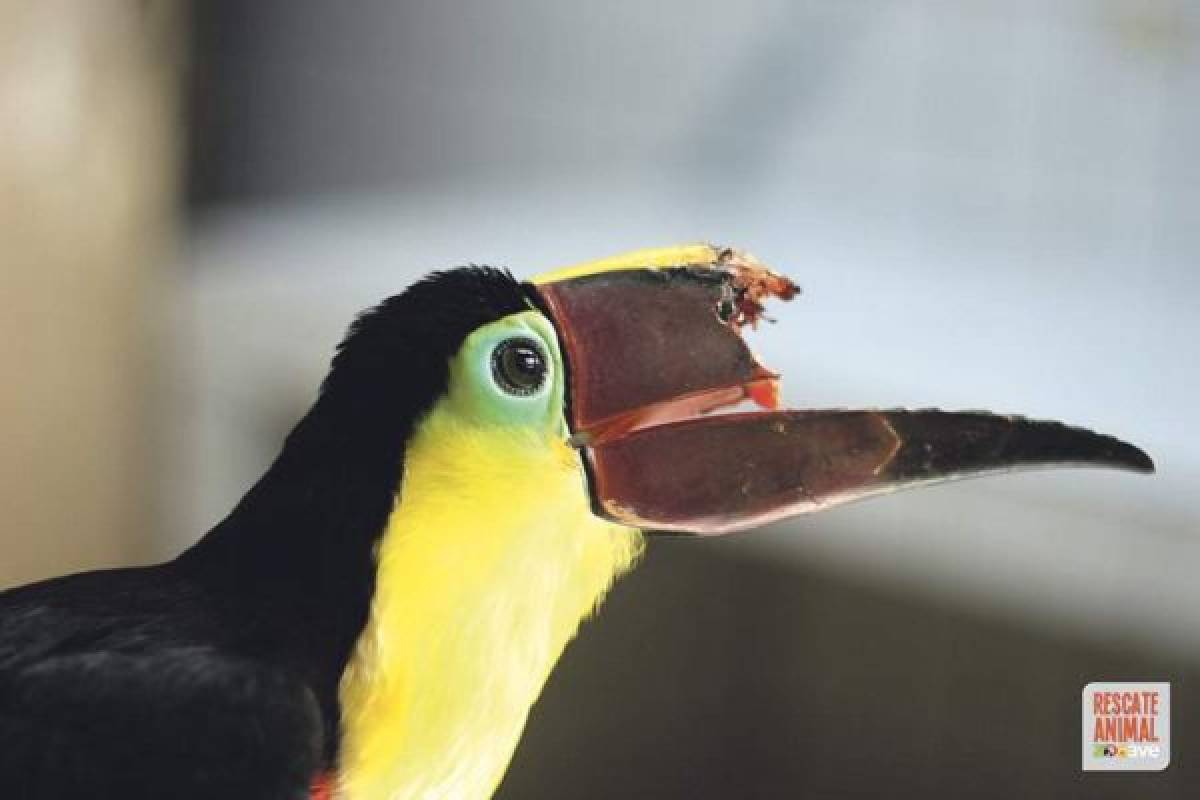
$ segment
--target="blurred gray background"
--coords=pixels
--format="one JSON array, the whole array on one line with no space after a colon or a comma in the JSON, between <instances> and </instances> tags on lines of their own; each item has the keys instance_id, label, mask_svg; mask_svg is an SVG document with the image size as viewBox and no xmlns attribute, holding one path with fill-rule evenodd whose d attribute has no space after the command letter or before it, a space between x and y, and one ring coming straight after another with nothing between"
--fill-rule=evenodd
<instances>
[{"instance_id":1,"label":"blurred gray background","mask_svg":"<svg viewBox=\"0 0 1200 800\"><path fill-rule=\"evenodd\" d=\"M785 399L794 406L933 406L1018 412L1098 428L1138 443L1157 459L1156 477L1085 471L1028 473L891 497L723 541L660 540L570 648L534 713L501 797L965 797L1183 798L1197 796L1200 665L1200 447L1193 432L1200 319L1200 5L1179 0L847 0L722 3L405 2L215 1L180 11L181 44L158 30L148 74L178 73L172 101L145 129L175 131L177 147L128 170L180 176L155 207L180 212L161 228L175 254L144 256L141 338L104 356L116 371L146 361L153 411L133 413L129 499L140 533L81 556L78 512L53 492L5 542L6 553L36 553L2 576L10 582L69 567L170 556L218 520L264 467L312 396L334 344L351 315L431 269L473 262L509 266L519 275L634 248L701 239L742 246L797 278L806 293L753 339L766 362L784 372ZM1090 680L1171 680L1175 737L1170 768L1163 774L1086 774L1079 771L1080 689ZM35 443L1 454L21 474ZM125 9L139 26L147 3Z\"/></svg>"}]
</instances>

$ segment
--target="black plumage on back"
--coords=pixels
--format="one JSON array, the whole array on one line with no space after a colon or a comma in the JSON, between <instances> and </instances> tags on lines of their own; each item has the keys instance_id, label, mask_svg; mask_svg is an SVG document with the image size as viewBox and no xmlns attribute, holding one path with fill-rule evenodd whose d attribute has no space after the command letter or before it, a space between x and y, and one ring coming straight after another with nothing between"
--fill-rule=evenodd
<instances>
[{"instance_id":1,"label":"black plumage on back","mask_svg":"<svg viewBox=\"0 0 1200 800\"><path fill-rule=\"evenodd\" d=\"M339 742L337 684L369 613L375 574L373 551L392 508L401 479L405 444L418 420L446 390L449 361L471 330L530 306L520 285L506 271L473 267L436 273L358 317L339 347L315 404L287 438L279 457L225 520L176 560L157 566L83 573L0 592L0 794L18 798L304 798L314 773L335 766Z\"/></svg>"}]
</instances>

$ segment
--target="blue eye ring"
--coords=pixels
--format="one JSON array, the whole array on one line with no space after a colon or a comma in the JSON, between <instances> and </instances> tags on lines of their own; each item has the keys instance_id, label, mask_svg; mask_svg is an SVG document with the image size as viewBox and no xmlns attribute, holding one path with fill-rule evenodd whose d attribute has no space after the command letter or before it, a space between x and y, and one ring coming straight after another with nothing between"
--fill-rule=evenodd
<instances>
[{"instance_id":1,"label":"blue eye ring","mask_svg":"<svg viewBox=\"0 0 1200 800\"><path fill-rule=\"evenodd\" d=\"M497 344L492 353L491 364L493 381L502 391L513 396L528 397L538 394L546 384L549 370L547 358L543 348L537 341L530 337L516 336L504 340Z\"/></svg>"}]
</instances>

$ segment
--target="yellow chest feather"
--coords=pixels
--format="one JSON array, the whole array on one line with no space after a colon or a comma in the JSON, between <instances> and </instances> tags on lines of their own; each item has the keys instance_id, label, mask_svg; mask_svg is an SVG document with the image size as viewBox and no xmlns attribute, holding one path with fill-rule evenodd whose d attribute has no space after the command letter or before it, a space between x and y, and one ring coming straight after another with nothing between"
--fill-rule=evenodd
<instances>
[{"instance_id":1,"label":"yellow chest feather","mask_svg":"<svg viewBox=\"0 0 1200 800\"><path fill-rule=\"evenodd\" d=\"M421 425L408 447L400 495L377 553L377 585L370 618L341 684L343 742L339 768L339 796L353 800L490 797L510 760L529 711L562 650L617 576L630 567L641 548L639 532L602 521L591 515L578 455L559 440L521 429L481 429L464 426L435 410Z\"/></svg>"}]
</instances>

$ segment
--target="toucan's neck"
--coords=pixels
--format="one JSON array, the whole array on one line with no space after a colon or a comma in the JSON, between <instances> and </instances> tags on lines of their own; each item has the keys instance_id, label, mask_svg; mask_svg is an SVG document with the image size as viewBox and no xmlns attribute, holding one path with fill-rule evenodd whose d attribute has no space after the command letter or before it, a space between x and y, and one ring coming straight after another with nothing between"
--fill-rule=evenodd
<instances>
[{"instance_id":1,"label":"toucan's neck","mask_svg":"<svg viewBox=\"0 0 1200 800\"><path fill-rule=\"evenodd\" d=\"M293 578L292 566L303 566L316 554L361 559L368 556L382 530L401 478L404 445L413 425L401 419L384 429L352 421L342 425L323 396L289 435L279 456L228 516L183 557L209 568L218 567L216 560L236 556L238 563L219 563L223 576L238 575L257 582ZM312 558L313 565L330 563Z\"/></svg>"},{"instance_id":2,"label":"toucan's neck","mask_svg":"<svg viewBox=\"0 0 1200 800\"><path fill-rule=\"evenodd\" d=\"M354 644L366 623L375 583L374 552L394 503L408 430L403 418L368 425L350 415L348 424L338 424L348 416L324 395L290 434L280 455L229 516L177 560L178 567L208 588L229 622L230 645L251 651L251 655L281 661L312 685L329 721L327 752L336 750L337 684Z\"/></svg>"},{"instance_id":3,"label":"toucan's neck","mask_svg":"<svg viewBox=\"0 0 1200 800\"><path fill-rule=\"evenodd\" d=\"M617 575L628 568L641 547L640 533L593 516L577 454L557 437L519 428L475 428L436 407L415 433L407 449L401 494L379 546L377 584L369 621L342 682L343 739L339 770L346 798L411 797L489 798L503 773L533 703L561 651Z\"/></svg>"},{"instance_id":4,"label":"toucan's neck","mask_svg":"<svg viewBox=\"0 0 1200 800\"><path fill-rule=\"evenodd\" d=\"M272 593L293 588L311 594L324 588L321 573L336 578L331 571L357 564L365 568L372 563L372 549L382 532L400 482L405 442L411 432L412 423L403 419L392 420L390 425L368 424L336 405L336 399L323 395L287 438L279 456L231 513L180 559L209 579L236 583L249 591L257 587L269 587ZM331 587L342 593L346 587L337 583Z\"/></svg>"}]
</instances>

